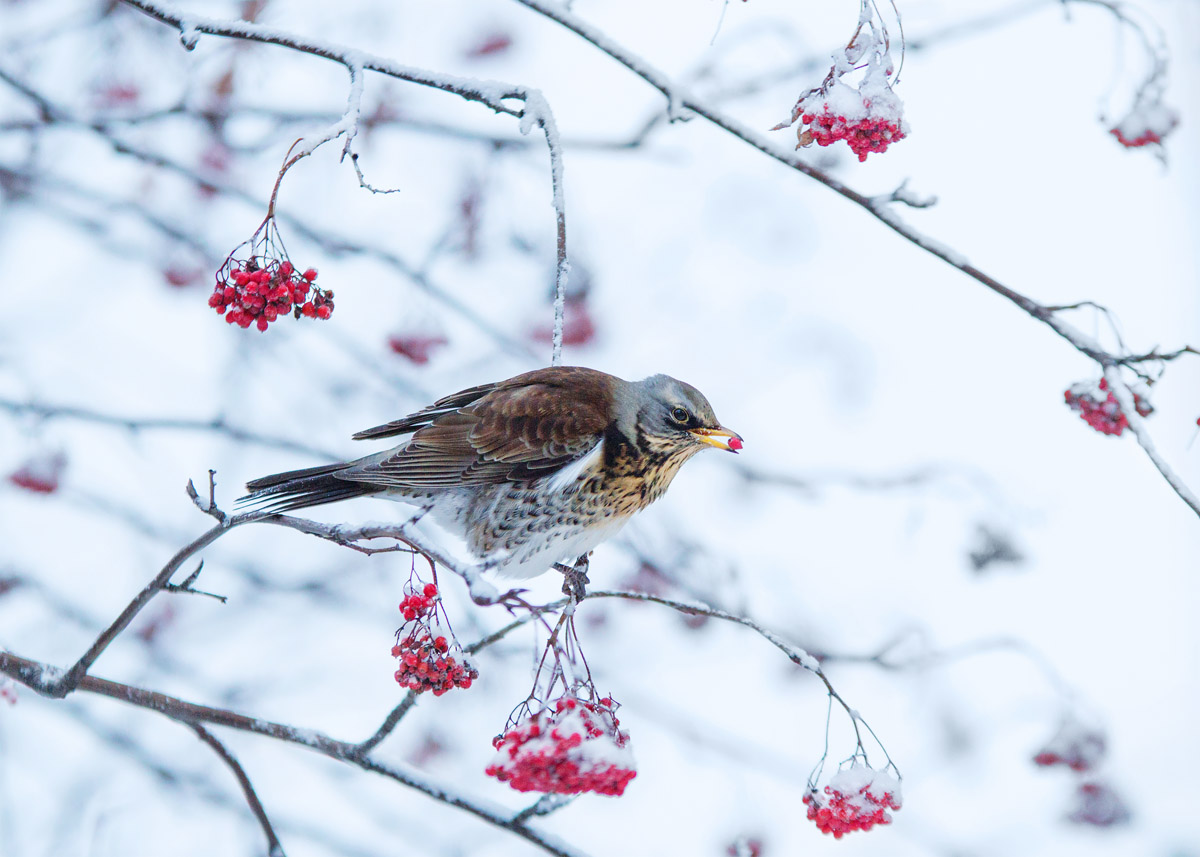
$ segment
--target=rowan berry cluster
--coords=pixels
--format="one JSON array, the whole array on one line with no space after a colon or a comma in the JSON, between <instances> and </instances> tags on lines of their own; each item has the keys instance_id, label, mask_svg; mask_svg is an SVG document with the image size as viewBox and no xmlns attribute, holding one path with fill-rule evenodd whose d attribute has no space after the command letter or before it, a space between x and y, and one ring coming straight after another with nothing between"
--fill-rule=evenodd
<instances>
[{"instance_id":1,"label":"rowan berry cluster","mask_svg":"<svg viewBox=\"0 0 1200 857\"><path fill-rule=\"evenodd\" d=\"M478 676L478 671L462 656L461 649L453 638L438 633L436 610L440 601L437 585L427 582L420 590L409 589L399 607L406 623L396 633L397 644L392 647L392 655L398 659L398 668L395 674L396 681L403 687L417 692L432 691L435 696L439 696L456 687L468 689ZM459 657L449 653L452 648L459 653Z\"/></svg>"},{"instance_id":2,"label":"rowan berry cluster","mask_svg":"<svg viewBox=\"0 0 1200 857\"><path fill-rule=\"evenodd\" d=\"M1107 380L1102 378L1097 382L1080 382L1073 385L1064 392L1064 398L1067 405L1073 410L1079 411L1081 418L1095 430L1103 434L1120 436L1129 424L1128 419L1122 411L1114 393L1108 389ZM1135 408L1140 416L1146 417L1153 413L1153 407L1142 397L1135 392L1133 395Z\"/></svg>"},{"instance_id":3,"label":"rowan berry cluster","mask_svg":"<svg viewBox=\"0 0 1200 857\"><path fill-rule=\"evenodd\" d=\"M1074 722L1068 722L1061 727L1058 732L1033 758L1034 763L1041 767L1063 765L1077 772L1085 772L1094 769L1104 757L1106 750L1106 742L1103 734L1086 729Z\"/></svg>"},{"instance_id":4,"label":"rowan berry cluster","mask_svg":"<svg viewBox=\"0 0 1200 857\"><path fill-rule=\"evenodd\" d=\"M893 820L887 810L898 810L903 806L899 780L883 771L876 771L864 765L856 765L836 774L825 788L823 796L813 788L802 800L808 807L807 818L815 822L820 832L829 833L839 839L847 833L858 830L867 831L876 825L887 825Z\"/></svg>"},{"instance_id":5,"label":"rowan berry cluster","mask_svg":"<svg viewBox=\"0 0 1200 857\"><path fill-rule=\"evenodd\" d=\"M320 289L314 284L318 272L312 268L297 273L290 260L253 256L244 261L230 259L218 272L215 287L207 302L231 324L246 328L253 324L262 332L278 318L287 316L329 319L334 307L332 292Z\"/></svg>"},{"instance_id":6,"label":"rowan berry cluster","mask_svg":"<svg viewBox=\"0 0 1200 857\"><path fill-rule=\"evenodd\" d=\"M1151 145L1161 144L1163 138L1172 132L1179 122L1179 114L1156 99L1148 98L1139 100L1125 117L1109 131L1125 148L1139 148Z\"/></svg>"},{"instance_id":7,"label":"rowan berry cluster","mask_svg":"<svg viewBox=\"0 0 1200 857\"><path fill-rule=\"evenodd\" d=\"M636 774L636 768L626 734L619 730L619 720L615 717L616 704L608 696L594 702L567 695L507 730L492 741L498 753L485 772L517 790L562 794L595 793L619 797Z\"/></svg>"},{"instance_id":8,"label":"rowan berry cluster","mask_svg":"<svg viewBox=\"0 0 1200 857\"><path fill-rule=\"evenodd\" d=\"M820 86L802 95L794 106L790 122L776 127L782 128L799 120L797 149L815 143L824 147L844 140L862 163L871 152L881 153L908 134L908 128L903 119L903 104L892 88L891 77L894 71L886 29L879 20L863 20L848 45L833 54L834 65Z\"/></svg>"},{"instance_id":9,"label":"rowan berry cluster","mask_svg":"<svg viewBox=\"0 0 1200 857\"><path fill-rule=\"evenodd\" d=\"M429 362L433 353L448 344L448 340L444 336L421 334L397 334L388 338L388 345L393 352L406 358L418 365L424 365Z\"/></svg>"},{"instance_id":10,"label":"rowan berry cluster","mask_svg":"<svg viewBox=\"0 0 1200 857\"><path fill-rule=\"evenodd\" d=\"M7 477L8 481L16 486L35 493L49 494L57 491L66 462L65 456L60 453L49 455L39 455L31 457Z\"/></svg>"},{"instance_id":11,"label":"rowan berry cluster","mask_svg":"<svg viewBox=\"0 0 1200 857\"><path fill-rule=\"evenodd\" d=\"M806 112L801 114L802 129L799 135L799 148L814 142L823 147L844 140L862 163L870 152L882 153L893 143L905 137L901 120L887 116L871 116L871 101L863 98L863 114L852 117L840 114L827 102L822 103L817 112Z\"/></svg>"},{"instance_id":12,"label":"rowan berry cluster","mask_svg":"<svg viewBox=\"0 0 1200 857\"><path fill-rule=\"evenodd\" d=\"M1067 815L1067 820L1077 824L1084 824L1099 827L1109 827L1129 822L1130 812L1124 801L1112 787L1103 782L1086 782L1080 784L1076 792L1077 806Z\"/></svg>"}]
</instances>

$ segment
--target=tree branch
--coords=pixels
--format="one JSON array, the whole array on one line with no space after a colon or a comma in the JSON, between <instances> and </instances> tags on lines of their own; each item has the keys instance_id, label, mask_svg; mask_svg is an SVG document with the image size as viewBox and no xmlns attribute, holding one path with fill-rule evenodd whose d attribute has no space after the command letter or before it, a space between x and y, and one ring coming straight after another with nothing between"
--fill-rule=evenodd
<instances>
[{"instance_id":1,"label":"tree branch","mask_svg":"<svg viewBox=\"0 0 1200 857\"><path fill-rule=\"evenodd\" d=\"M273 828L264 808L243 768L225 746L203 727L197 723L188 723L190 727L200 739L210 746L231 770L241 786L247 802L263 830L268 842L268 857L286 857L284 850Z\"/></svg>"},{"instance_id":2,"label":"tree branch","mask_svg":"<svg viewBox=\"0 0 1200 857\"><path fill-rule=\"evenodd\" d=\"M504 808L479 800L467 798L448 787L416 773L370 759L355 744L335 739L315 730L297 728L224 709L208 707L140 688L85 675L76 686L79 691L106 696L127 704L151 710L175 720L189 724L212 723L302 746L328 757L380 775L420 792L435 800L462 810L523 839L556 857L584 857L581 852L550 835L530 828L525 821L515 821ZM52 665L24 658L8 652L0 651L0 672L12 677L40 693L47 695L41 676L57 672Z\"/></svg>"}]
</instances>

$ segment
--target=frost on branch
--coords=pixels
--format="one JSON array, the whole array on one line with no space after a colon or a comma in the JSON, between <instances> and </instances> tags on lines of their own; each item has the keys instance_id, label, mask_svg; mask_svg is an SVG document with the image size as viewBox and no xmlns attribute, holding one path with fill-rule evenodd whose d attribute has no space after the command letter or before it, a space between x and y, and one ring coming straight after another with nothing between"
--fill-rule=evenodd
<instances>
[{"instance_id":1,"label":"frost on branch","mask_svg":"<svg viewBox=\"0 0 1200 857\"><path fill-rule=\"evenodd\" d=\"M436 697L456 688L469 689L479 673L463 654L461 647L448 626L443 630L438 620L441 601L436 584L410 580L399 608L405 621L396 634L396 644L392 649L392 655L398 659L398 668L395 674L396 681L403 687L418 693L431 690Z\"/></svg>"},{"instance_id":2,"label":"frost on branch","mask_svg":"<svg viewBox=\"0 0 1200 857\"><path fill-rule=\"evenodd\" d=\"M235 258L239 248L235 249L216 274L216 283L207 303L232 324L247 328L253 324L263 333L271 323L285 316L328 319L334 308L332 291L323 290L316 285L317 271L312 268L299 272L288 258L272 216L268 217L252 237L241 246L250 246L249 254L243 259Z\"/></svg>"},{"instance_id":3,"label":"frost on branch","mask_svg":"<svg viewBox=\"0 0 1200 857\"><path fill-rule=\"evenodd\" d=\"M594 702L574 696L563 696L542 710L511 726L492 741L497 753L485 772L517 790L561 794L577 794L587 792L616 796L622 795L627 785L637 773L627 734L620 730L614 701L609 696Z\"/></svg>"},{"instance_id":4,"label":"frost on branch","mask_svg":"<svg viewBox=\"0 0 1200 857\"><path fill-rule=\"evenodd\" d=\"M1079 412L1082 419L1098 432L1109 435L1120 436L1129 425L1127 417L1122 412L1116 397L1108 388L1107 381L1103 378L1098 381L1087 381L1074 384L1064 392L1065 403L1072 409ZM1149 393L1144 387L1139 393L1134 391L1134 404L1140 416L1147 417L1155 411L1148 401Z\"/></svg>"},{"instance_id":5,"label":"frost on branch","mask_svg":"<svg viewBox=\"0 0 1200 857\"><path fill-rule=\"evenodd\" d=\"M892 88L891 78L895 70L887 31L872 5L864 3L858 28L847 46L833 54L834 64L821 86L809 91L796 102L790 122L781 124L777 129L799 122L797 149L815 143L825 147L844 140L862 163L871 152L882 153L893 143L905 137L909 129L903 118L903 104Z\"/></svg>"},{"instance_id":6,"label":"frost on branch","mask_svg":"<svg viewBox=\"0 0 1200 857\"><path fill-rule=\"evenodd\" d=\"M890 824L892 817L886 810L900 810L902 803L900 780L885 771L877 771L864 764L855 764L834 775L821 794L813 787L802 799L808 808L807 818L815 822L821 833L829 833L839 839L847 833L859 830L868 831L874 826Z\"/></svg>"}]
</instances>

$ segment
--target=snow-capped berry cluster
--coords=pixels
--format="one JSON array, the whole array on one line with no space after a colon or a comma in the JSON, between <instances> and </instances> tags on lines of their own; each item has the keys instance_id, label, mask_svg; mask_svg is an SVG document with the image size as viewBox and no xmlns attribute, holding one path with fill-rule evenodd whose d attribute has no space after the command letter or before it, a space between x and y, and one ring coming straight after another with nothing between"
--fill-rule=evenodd
<instances>
[{"instance_id":1,"label":"snow-capped berry cluster","mask_svg":"<svg viewBox=\"0 0 1200 857\"><path fill-rule=\"evenodd\" d=\"M1109 435L1120 436L1128 425L1128 419L1122 411L1114 393L1108 389L1107 380L1102 378L1098 382L1092 381L1075 383L1063 393L1067 405L1073 410L1079 411L1082 419L1098 432ZM1153 408L1144 396L1134 391L1133 395L1135 408L1140 416L1146 417L1153 413Z\"/></svg>"},{"instance_id":2,"label":"snow-capped berry cluster","mask_svg":"<svg viewBox=\"0 0 1200 857\"><path fill-rule=\"evenodd\" d=\"M1084 772L1094 769L1104 757L1106 750L1105 736L1098 732L1087 729L1077 722L1070 721L1063 724L1056 735L1034 756L1033 760L1036 765L1043 767L1063 765L1077 772Z\"/></svg>"},{"instance_id":3,"label":"snow-capped berry cluster","mask_svg":"<svg viewBox=\"0 0 1200 857\"><path fill-rule=\"evenodd\" d=\"M1179 113L1155 98L1143 98L1138 100L1128 114L1109 131L1126 148L1138 148L1161 143L1164 137L1171 133L1180 121Z\"/></svg>"},{"instance_id":4,"label":"snow-capped berry cluster","mask_svg":"<svg viewBox=\"0 0 1200 857\"><path fill-rule=\"evenodd\" d=\"M833 81L827 88L818 91L802 100L798 106L801 125L798 134L798 148L810 145L814 142L821 146L829 146L843 139L862 163L871 152L882 153L892 143L904 138L906 134L900 99L885 84L882 88L869 89L865 82L858 90L838 81Z\"/></svg>"},{"instance_id":5,"label":"snow-capped berry cluster","mask_svg":"<svg viewBox=\"0 0 1200 857\"><path fill-rule=\"evenodd\" d=\"M492 741L498 753L485 772L517 790L562 794L593 793L620 796L637 772L626 734L620 731L613 700L607 696L594 703L574 696L566 696L510 728Z\"/></svg>"},{"instance_id":6,"label":"snow-capped berry cluster","mask_svg":"<svg viewBox=\"0 0 1200 857\"><path fill-rule=\"evenodd\" d=\"M66 457L61 453L35 455L27 460L16 470L8 475L7 479L13 485L35 493L51 494L59 488L61 477L66 465Z\"/></svg>"},{"instance_id":7,"label":"snow-capped berry cluster","mask_svg":"<svg viewBox=\"0 0 1200 857\"><path fill-rule=\"evenodd\" d=\"M836 838L857 830L868 831L874 826L889 824L892 819L887 810L899 810L903 804L899 780L884 771L876 771L864 765L855 765L836 774L824 789L824 796L813 789L802 800L808 806L807 819L814 821L821 832L830 833Z\"/></svg>"},{"instance_id":8,"label":"snow-capped berry cluster","mask_svg":"<svg viewBox=\"0 0 1200 857\"><path fill-rule=\"evenodd\" d=\"M298 273L290 261L263 257L252 257L246 261L231 260L217 273L216 284L208 302L218 313L225 315L226 321L246 329L253 323L262 332L278 318L287 316L329 319L334 307L332 292L322 290L315 285L317 271L313 268Z\"/></svg>"},{"instance_id":9,"label":"snow-capped berry cluster","mask_svg":"<svg viewBox=\"0 0 1200 857\"><path fill-rule=\"evenodd\" d=\"M18 701L18 696L16 683L11 679L7 677L0 677L0 699L4 700L10 705L15 705Z\"/></svg>"},{"instance_id":10,"label":"snow-capped berry cluster","mask_svg":"<svg viewBox=\"0 0 1200 857\"><path fill-rule=\"evenodd\" d=\"M863 4L859 26L848 45L833 54L833 65L821 86L803 94L794 106L791 121L777 128L798 122L798 148L812 145L829 146L844 140L861 162L872 152L882 153L893 143L904 138L909 130L903 118L903 104L892 88L893 67L887 30L871 5Z\"/></svg>"},{"instance_id":11,"label":"snow-capped berry cluster","mask_svg":"<svg viewBox=\"0 0 1200 857\"><path fill-rule=\"evenodd\" d=\"M478 676L478 671L463 657L458 643L437 632L436 609L439 599L437 585L428 582L418 591L414 589L407 593L399 607L406 623L396 633L397 644L392 647L392 655L400 660L394 678L403 687L417 692L432 691L435 696L439 696L456 687L468 689ZM459 658L449 652L452 648L459 653Z\"/></svg>"}]
</instances>

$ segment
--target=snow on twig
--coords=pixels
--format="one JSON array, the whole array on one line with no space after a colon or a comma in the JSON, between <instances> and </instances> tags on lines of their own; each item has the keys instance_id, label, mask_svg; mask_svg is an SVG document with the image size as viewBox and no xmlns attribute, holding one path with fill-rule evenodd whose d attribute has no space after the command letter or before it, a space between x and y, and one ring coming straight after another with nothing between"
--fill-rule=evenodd
<instances>
[{"instance_id":1,"label":"snow on twig","mask_svg":"<svg viewBox=\"0 0 1200 857\"><path fill-rule=\"evenodd\" d=\"M1158 451L1146 427L1145 422L1135 405L1133 394L1122 377L1118 365L1105 366L1105 375L1109 388L1116 398L1138 443L1162 476L1176 493L1196 514L1200 516L1200 500L1185 482L1174 471Z\"/></svg>"}]
</instances>

